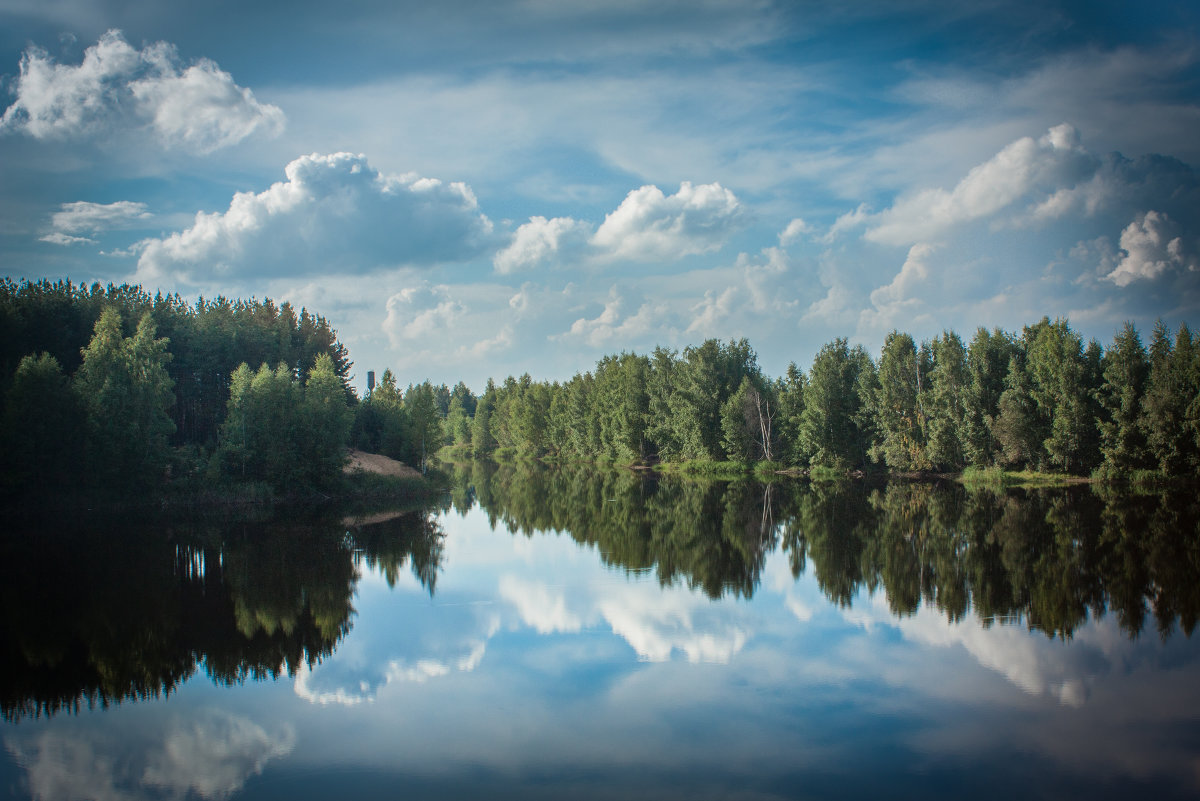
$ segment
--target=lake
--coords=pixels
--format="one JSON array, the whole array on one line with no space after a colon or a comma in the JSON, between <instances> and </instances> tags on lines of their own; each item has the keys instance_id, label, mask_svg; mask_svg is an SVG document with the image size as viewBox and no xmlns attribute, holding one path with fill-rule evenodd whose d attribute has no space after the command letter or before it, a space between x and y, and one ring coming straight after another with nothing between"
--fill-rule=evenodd
<instances>
[{"instance_id":1,"label":"lake","mask_svg":"<svg viewBox=\"0 0 1200 801\"><path fill-rule=\"evenodd\" d=\"M1085 486L1043 490L969 491L951 483L721 483L576 468L546 470L477 464L450 468L450 490L431 507L350 515L339 511L233 520L201 516L52 519L6 526L0 568L3 633L0 678L0 797L38 799L557 798L1195 798L1200 785L1200 512L1194 492L1132 494Z\"/></svg>"}]
</instances>

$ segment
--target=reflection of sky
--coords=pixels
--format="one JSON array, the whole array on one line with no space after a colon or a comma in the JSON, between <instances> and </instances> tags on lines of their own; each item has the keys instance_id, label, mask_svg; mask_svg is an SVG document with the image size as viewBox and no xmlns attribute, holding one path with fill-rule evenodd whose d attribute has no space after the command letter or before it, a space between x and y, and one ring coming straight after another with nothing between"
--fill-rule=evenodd
<instances>
[{"instance_id":1,"label":"reflection of sky","mask_svg":"<svg viewBox=\"0 0 1200 801\"><path fill-rule=\"evenodd\" d=\"M379 574L365 574L358 586L354 627L330 658L290 680L226 689L195 679L165 703L127 704L105 715L62 716L3 729L5 745L37 799L71 799L85 783L108 790L94 798L181 797L187 793L206 798L328 794L322 775L378 783L381 797L401 779L414 795L554 798L591 786L598 796L693 797L726 792L742 797L854 797L971 791L974 798L1024 793L1035 779L1047 793L1121 797L1134 783L1149 782L1155 794L1195 794L1200 763L1200 647L1179 633L1164 644L1152 635L1131 642L1111 618L1091 621L1068 643L1016 626L984 626L970 615L955 624L928 606L905 618L894 618L882 593L858 596L849 610L828 604L810 572L793 580L786 554L771 554L754 599L713 601L680 585L660 588L656 577L604 568L595 549L578 547L567 535L511 536L476 511L447 517L445 558L433 597L408 573L391 589ZM149 721L134 738L103 739L101 727L131 727L130 720Z\"/></svg>"}]
</instances>

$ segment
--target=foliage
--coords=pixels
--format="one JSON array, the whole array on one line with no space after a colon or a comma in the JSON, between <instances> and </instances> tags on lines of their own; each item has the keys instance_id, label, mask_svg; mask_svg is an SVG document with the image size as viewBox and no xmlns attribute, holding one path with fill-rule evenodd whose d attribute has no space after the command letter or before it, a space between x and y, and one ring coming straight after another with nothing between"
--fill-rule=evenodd
<instances>
[{"instance_id":1,"label":"foliage","mask_svg":"<svg viewBox=\"0 0 1200 801\"><path fill-rule=\"evenodd\" d=\"M92 339L84 351L73 382L86 411L85 461L89 481L103 487L145 486L162 479L168 459L168 439L175 427L168 412L174 399L172 381L165 368L171 357L167 350L167 340L156 338L156 329L149 313L143 315L133 337L121 337L121 315L114 309L106 309L97 322Z\"/></svg>"}]
</instances>

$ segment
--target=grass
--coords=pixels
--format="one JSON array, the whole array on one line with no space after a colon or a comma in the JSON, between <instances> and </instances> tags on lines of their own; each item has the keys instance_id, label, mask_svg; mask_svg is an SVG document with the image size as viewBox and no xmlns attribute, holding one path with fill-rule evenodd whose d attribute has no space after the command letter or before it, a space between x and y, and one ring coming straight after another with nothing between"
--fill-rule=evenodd
<instances>
[{"instance_id":1,"label":"grass","mask_svg":"<svg viewBox=\"0 0 1200 801\"><path fill-rule=\"evenodd\" d=\"M679 462L661 463L655 465L655 470L663 473L718 478L744 478L752 469L754 464L738 461L687 460Z\"/></svg>"},{"instance_id":2,"label":"grass","mask_svg":"<svg viewBox=\"0 0 1200 801\"><path fill-rule=\"evenodd\" d=\"M973 488L992 488L1058 486L1074 483L1086 482L1090 480L1079 476L1063 473L1040 472L1031 470L1007 471L999 467L986 467L970 466L963 470L957 480L965 486Z\"/></svg>"},{"instance_id":3,"label":"grass","mask_svg":"<svg viewBox=\"0 0 1200 801\"><path fill-rule=\"evenodd\" d=\"M811 481L826 482L847 480L847 472L845 469L821 465L815 465L810 468L808 472L808 476Z\"/></svg>"}]
</instances>

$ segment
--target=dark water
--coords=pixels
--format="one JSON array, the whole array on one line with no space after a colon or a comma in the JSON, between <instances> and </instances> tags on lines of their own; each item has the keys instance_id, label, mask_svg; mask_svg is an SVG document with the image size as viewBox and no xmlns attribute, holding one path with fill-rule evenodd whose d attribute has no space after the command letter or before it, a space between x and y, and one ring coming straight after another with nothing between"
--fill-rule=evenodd
<instances>
[{"instance_id":1,"label":"dark water","mask_svg":"<svg viewBox=\"0 0 1200 801\"><path fill-rule=\"evenodd\" d=\"M0 797L48 799L545 798L1193 798L1200 794L1200 637L1193 635L1200 606L1200 507L1193 493L1126 495L1079 488L994 494L926 484L701 483L575 470L536 471L477 467L454 470L452 490L436 508L349 518L330 512L315 519L250 521L89 519L7 525L0 543Z\"/></svg>"}]
</instances>

